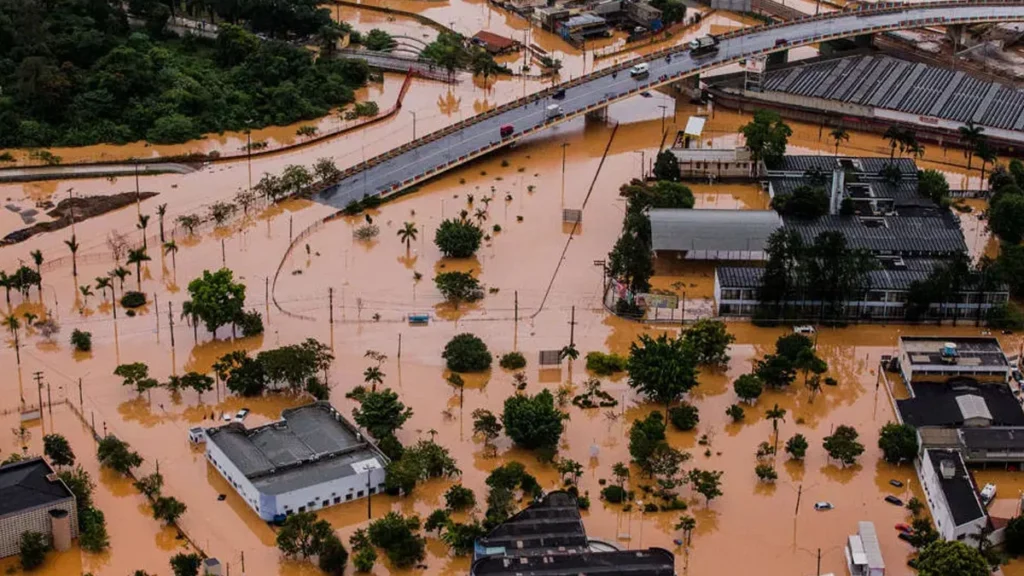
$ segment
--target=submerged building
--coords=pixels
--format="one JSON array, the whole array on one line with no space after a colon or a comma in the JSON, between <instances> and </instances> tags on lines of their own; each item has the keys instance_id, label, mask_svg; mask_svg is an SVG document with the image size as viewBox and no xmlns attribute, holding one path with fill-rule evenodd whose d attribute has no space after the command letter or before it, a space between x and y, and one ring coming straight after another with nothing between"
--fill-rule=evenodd
<instances>
[{"instance_id":1,"label":"submerged building","mask_svg":"<svg viewBox=\"0 0 1024 576\"><path fill-rule=\"evenodd\" d=\"M68 550L72 539L78 536L77 504L74 495L44 459L36 458L0 466L0 558L20 554L20 536L25 532L35 532L45 535L51 546L58 550Z\"/></svg>"},{"instance_id":2,"label":"submerged building","mask_svg":"<svg viewBox=\"0 0 1024 576\"><path fill-rule=\"evenodd\" d=\"M470 572L470 576L577 576L585 574L618 573L640 576L675 576L674 555L667 550L659 548L623 551L609 543L587 538L575 497L566 492L558 491L547 495L493 529L489 534L477 540Z\"/></svg>"},{"instance_id":3,"label":"submerged building","mask_svg":"<svg viewBox=\"0 0 1024 576\"><path fill-rule=\"evenodd\" d=\"M830 156L785 156L780 165L765 171L763 186L773 199L803 188L818 188L828 196L828 214L808 220L785 215L779 228L795 233L807 247L824 233L841 233L848 249L864 251L872 256L876 266L865 274L856 293L837 303L844 321L948 320L981 323L989 309L1009 301L1009 288L975 272L961 275L955 293L942 302L933 302L921 308L909 304L914 288L930 279L933 273L955 256L967 254L967 246L957 216L918 192L917 165L908 159L834 157ZM714 291L719 316L765 316L783 318L817 318L823 314L823 308L832 304L816 293L816 285L797 289L769 309L760 302L763 268L755 265L733 265L716 268Z\"/></svg>"},{"instance_id":4,"label":"submerged building","mask_svg":"<svg viewBox=\"0 0 1024 576\"><path fill-rule=\"evenodd\" d=\"M316 510L371 495L383 490L387 457L366 437L327 402L319 402L285 410L280 421L249 429L237 422L206 430L206 458L231 485L260 518L267 521L280 521L294 513Z\"/></svg>"}]
</instances>

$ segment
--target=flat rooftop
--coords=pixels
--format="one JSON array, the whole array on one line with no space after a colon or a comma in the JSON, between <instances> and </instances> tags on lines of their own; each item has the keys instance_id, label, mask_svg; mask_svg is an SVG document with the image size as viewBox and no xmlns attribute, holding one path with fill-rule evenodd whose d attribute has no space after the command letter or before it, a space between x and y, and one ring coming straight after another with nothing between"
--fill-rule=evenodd
<instances>
[{"instance_id":1,"label":"flat rooftop","mask_svg":"<svg viewBox=\"0 0 1024 576\"><path fill-rule=\"evenodd\" d=\"M966 418L984 417L976 405L982 401L990 416L992 426L1024 426L1024 411L1008 386L1004 384L981 384L966 378L958 378L945 383L922 383L911 386L915 397L897 401L897 407L905 423L918 427L930 426L943 427L962 427ZM963 411L965 407L971 409L967 415ZM961 397L968 397L968 401L962 401Z\"/></svg>"},{"instance_id":2,"label":"flat rooftop","mask_svg":"<svg viewBox=\"0 0 1024 576\"><path fill-rule=\"evenodd\" d=\"M958 452L954 451L927 450L926 455L930 459L938 481L956 525L959 526L986 516L985 512L978 498L974 485ZM942 465L944 461L953 471L952 478L945 478L942 473Z\"/></svg>"},{"instance_id":3,"label":"flat rooftop","mask_svg":"<svg viewBox=\"0 0 1024 576\"><path fill-rule=\"evenodd\" d=\"M479 559L473 563L471 573L475 576L498 575L533 576L574 576L600 574L628 574L632 576L675 576L674 555L670 552L660 548L651 549L580 554L561 554L541 556L492 556Z\"/></svg>"},{"instance_id":4,"label":"flat rooftop","mask_svg":"<svg viewBox=\"0 0 1024 576\"><path fill-rule=\"evenodd\" d=\"M387 459L373 446L327 402L318 402L313 404L284 410L280 421L248 430L239 422L206 430L208 441L217 446L236 467L263 493L278 494L318 484L331 479L359 474L368 469L384 468Z\"/></svg>"},{"instance_id":5,"label":"flat rooftop","mask_svg":"<svg viewBox=\"0 0 1024 576\"><path fill-rule=\"evenodd\" d=\"M783 224L782 218L773 210L667 209L650 209L649 214L652 233L652 248L657 251L762 251L768 238Z\"/></svg>"},{"instance_id":6,"label":"flat rooftop","mask_svg":"<svg viewBox=\"0 0 1024 576\"><path fill-rule=\"evenodd\" d=\"M50 475L55 472L43 458L36 458L0 466L0 516L14 513L58 502L74 496L60 479L51 479Z\"/></svg>"},{"instance_id":7,"label":"flat rooftop","mask_svg":"<svg viewBox=\"0 0 1024 576\"><path fill-rule=\"evenodd\" d=\"M955 344L957 349L958 357L957 363L952 365L961 367L972 366L1009 367L1005 354L996 338L976 337L960 337L956 338L942 337L932 337L902 336L900 340L900 349L906 351L912 365L934 365L943 364L942 357L942 349L947 342Z\"/></svg>"},{"instance_id":8,"label":"flat rooftop","mask_svg":"<svg viewBox=\"0 0 1024 576\"><path fill-rule=\"evenodd\" d=\"M960 430L964 444L969 449L979 449L1001 451L1024 451L1024 427L972 427Z\"/></svg>"}]
</instances>

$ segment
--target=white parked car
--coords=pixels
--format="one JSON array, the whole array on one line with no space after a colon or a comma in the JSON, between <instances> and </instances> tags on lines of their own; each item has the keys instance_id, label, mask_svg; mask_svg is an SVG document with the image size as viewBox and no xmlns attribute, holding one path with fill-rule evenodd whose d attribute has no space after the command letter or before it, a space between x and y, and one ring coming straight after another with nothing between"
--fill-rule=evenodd
<instances>
[{"instance_id":1,"label":"white parked car","mask_svg":"<svg viewBox=\"0 0 1024 576\"><path fill-rule=\"evenodd\" d=\"M821 511L830 510L834 508L833 504L829 502L825 501L821 501L814 504L814 510Z\"/></svg>"},{"instance_id":2,"label":"white parked car","mask_svg":"<svg viewBox=\"0 0 1024 576\"><path fill-rule=\"evenodd\" d=\"M246 417L251 410L247 408L242 408L244 409L239 410L235 416L234 421L239 423L243 422Z\"/></svg>"},{"instance_id":3,"label":"white parked car","mask_svg":"<svg viewBox=\"0 0 1024 576\"><path fill-rule=\"evenodd\" d=\"M813 325L800 325L793 327L793 331L798 334L813 335L816 331Z\"/></svg>"}]
</instances>

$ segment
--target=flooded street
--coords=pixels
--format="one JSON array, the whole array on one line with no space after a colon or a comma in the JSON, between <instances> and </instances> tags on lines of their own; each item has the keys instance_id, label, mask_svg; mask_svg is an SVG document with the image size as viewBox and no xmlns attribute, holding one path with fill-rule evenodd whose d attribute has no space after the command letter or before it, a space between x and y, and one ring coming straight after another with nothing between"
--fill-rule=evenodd
<instances>
[{"instance_id":1,"label":"flooded street","mask_svg":"<svg viewBox=\"0 0 1024 576\"><path fill-rule=\"evenodd\" d=\"M87 573L122 576L138 568L166 575L168 558L187 545L153 519L145 500L126 481L98 468L93 440L66 400L97 426L128 441L146 460L139 472L163 472L166 492L189 506L179 525L197 547L242 574L262 575L320 575L313 564L282 560L273 532L187 440L190 426L219 426L222 414L249 407L248 427L278 419L282 410L308 401L298 397L238 398L220 387L198 398L195 392L136 394L111 373L119 363L143 361L158 380L189 371L209 372L216 359L233 350L258 351L317 337L337 356L329 375L333 405L348 416L356 403L343 395L362 382L367 349L386 353L385 381L415 413L397 436L406 445L434 431L462 469L462 481L484 503L487 474L505 461L519 460L549 491L560 486L557 471L500 437L497 457L486 457L482 442L472 437L472 411L483 407L498 413L513 389L511 372L498 368L468 377L463 404L448 384L440 350L453 335L468 331L480 336L496 356L515 349L527 356L528 393L569 384L577 390L588 377L582 360L540 370L538 353L568 345L573 313L575 342L582 355L593 350L625 354L639 334L679 333L677 325L647 326L613 317L601 307L602 269L594 261L605 259L620 232L624 206L617 189L652 163L665 133L673 134L702 108L656 93L611 106L608 122L573 120L430 181L417 190L368 213L381 232L368 242L352 236L366 216L337 219L315 230L284 260L275 285L274 278L290 240L334 211L305 199L254 210L218 228L173 237L181 249L172 259L153 245L140 282L150 301L135 317L113 316L108 296L98 291L85 302L77 288L115 268L106 243L111 231L139 241L138 212L152 215L146 234L157 233L156 206L167 203L166 225L249 187L246 160L210 165L190 174L140 177L140 188L158 196L76 224L78 278L72 277L67 228L0 249L0 269L12 270L36 248L44 253L42 294L11 295L14 314L51 312L62 328L52 343L33 329L19 333L21 365L17 365L12 334L3 332L0 360L8 377L0 382L0 418L6 430L17 428L20 407L38 402L32 373L41 371L56 407L31 425L28 452L39 453L45 431L65 434L97 485L96 504L106 514L112 549L101 556L73 550L49 558L40 575ZM871 326L820 330L818 347L838 385L812 395L799 378L788 391L766 391L741 424L731 423L724 410L738 400L731 386L788 328L767 329L735 321L728 328L736 337L728 369L702 372L688 400L700 408L700 425L692 432L669 431L670 444L693 455L684 468L723 470L723 495L708 505L687 487L680 490L698 524L688 551L673 544L680 512L627 513L596 498L614 463L628 461L629 423L657 408L635 396L624 377L602 378L603 389L621 401L615 411L585 410L571 405L559 455L585 464L580 486L594 501L583 515L588 535L629 548L659 546L674 551L680 574L813 574L821 551L821 573L846 574L843 546L860 519L876 522L889 575L911 574L905 562L912 550L890 527L908 519L908 512L882 501L885 495L919 491L913 469L884 464L877 446L878 428L895 417L889 395L876 384L879 357L893 352L900 334L979 334L979 327ZM502 79L448 84L416 80L399 115L362 130L292 151L251 160L252 178L330 156L342 169L413 139L413 111L419 136L543 87L544 79ZM223 328L218 339L178 318L190 279L226 264L247 285L246 306L263 313L267 332L257 337L231 340ZM526 23L483 2L430 3L401 0L387 6L422 14L470 35L481 29L521 36ZM48 199L135 191L133 177L1 185L0 197L20 207ZM778 482L761 484L754 473L756 446L774 438L764 411L776 404L788 410L779 437L805 434L810 445L805 462L777 458ZM709 308L713 291L713 266L659 260L652 285L685 296L688 311ZM432 240L439 223L465 210L490 236L472 259L444 259ZM764 210L769 201L758 185L692 183L698 209ZM230 134L177 148L98 147L59 151L66 161L244 147L245 134ZM391 509L424 517L442 504L449 480L419 485L411 498L373 496L369 513L376 519ZM436 272L471 271L488 289L483 300L454 310L443 302L432 280ZM866 450L855 466L843 468L827 459L821 441L838 423L856 426ZM429 27L401 18L342 6L339 16L359 28L423 37ZM934 147L918 164L945 172L953 189L980 186L978 166L967 175L960 152ZM717 147L738 145L737 129L750 117L719 109L710 113L703 140ZM359 500L322 510L347 546L349 534L367 524L368 502ZM789 152L830 155L834 149L818 125L794 123ZM426 574L466 574L470 560L450 556L445 545L429 534ZM593 62L536 30L530 41L566 59L563 76L590 71ZM985 206L973 200L963 222L971 252L992 251L989 235L976 216ZM889 146L880 136L854 131L839 153L888 156ZM390 107L404 78L388 74L360 96ZM67 339L75 328L93 333L93 352L74 353ZM1006 507L1024 485L1017 477L1001 481L999 506ZM252 137L290 143L295 127L254 131ZM583 209L583 222L575 231L561 220L564 208ZM406 221L420 231L408 249L396 235ZM6 233L25 224L14 213L2 211L0 226ZM721 12L687 35L729 24ZM419 312L432 315L429 326L409 326L406 317ZM0 445L0 458L20 448L11 434ZM1002 336L1007 352L1020 348L1020 336ZM378 561L373 574L406 574ZM830 500L836 509L817 513L812 504ZM909 488L892 489L890 479L909 480ZM168 305L173 306L174 346L169 331ZM634 466L632 487L647 483ZM742 541L744 554L722 554ZM6 559L0 569L17 566L17 559Z\"/></svg>"}]
</instances>

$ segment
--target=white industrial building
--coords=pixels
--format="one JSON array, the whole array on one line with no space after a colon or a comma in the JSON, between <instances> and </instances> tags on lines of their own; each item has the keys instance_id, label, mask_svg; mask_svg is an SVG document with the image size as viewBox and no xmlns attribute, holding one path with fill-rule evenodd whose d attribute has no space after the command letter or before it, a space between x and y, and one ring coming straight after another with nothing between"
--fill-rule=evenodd
<instances>
[{"instance_id":1,"label":"white industrial building","mask_svg":"<svg viewBox=\"0 0 1024 576\"><path fill-rule=\"evenodd\" d=\"M383 491L387 457L371 442L327 402L318 402L313 404L284 410L280 421L250 429L238 422L206 430L206 458L236 490L242 498L265 521L280 521L290 514L316 510Z\"/></svg>"},{"instance_id":2,"label":"white industrial building","mask_svg":"<svg viewBox=\"0 0 1024 576\"><path fill-rule=\"evenodd\" d=\"M970 536L979 534L989 521L987 514L978 496L978 492L959 452L955 450L926 450L918 462L920 478L937 531L944 540L967 540Z\"/></svg>"}]
</instances>

